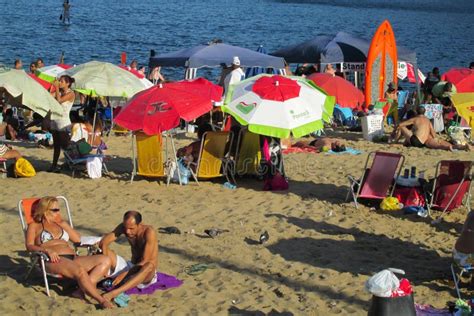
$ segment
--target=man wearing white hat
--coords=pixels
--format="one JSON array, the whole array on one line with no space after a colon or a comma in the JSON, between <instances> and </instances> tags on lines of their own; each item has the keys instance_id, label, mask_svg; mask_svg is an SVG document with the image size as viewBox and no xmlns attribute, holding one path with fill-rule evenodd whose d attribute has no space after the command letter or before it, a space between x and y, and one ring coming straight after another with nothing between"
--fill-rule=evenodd
<instances>
[{"instance_id":1,"label":"man wearing white hat","mask_svg":"<svg viewBox=\"0 0 474 316\"><path fill-rule=\"evenodd\" d=\"M239 57L235 56L234 55L233 60L233 61L231 66L232 70L226 77L224 81L225 94L227 92L230 84L234 84L238 82L239 82L245 78L245 74L241 68L240 67L240 61Z\"/></svg>"}]
</instances>

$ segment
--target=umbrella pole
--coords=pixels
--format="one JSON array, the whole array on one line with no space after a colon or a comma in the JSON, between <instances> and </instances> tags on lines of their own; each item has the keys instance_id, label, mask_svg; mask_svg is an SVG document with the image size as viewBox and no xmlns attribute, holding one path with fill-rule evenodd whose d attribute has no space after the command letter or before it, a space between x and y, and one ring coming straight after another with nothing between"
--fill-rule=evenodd
<instances>
[{"instance_id":1,"label":"umbrella pole","mask_svg":"<svg viewBox=\"0 0 474 316\"><path fill-rule=\"evenodd\" d=\"M415 74L416 89L417 93L417 99L419 105L422 101L421 96L420 83L420 79L418 75L418 70L417 61L415 60L414 70Z\"/></svg>"},{"instance_id":2,"label":"umbrella pole","mask_svg":"<svg viewBox=\"0 0 474 316\"><path fill-rule=\"evenodd\" d=\"M93 144L95 140L95 130L97 114L99 100L98 98L96 105L94 115L93 123L92 138L92 142L91 140L92 144Z\"/></svg>"},{"instance_id":3,"label":"umbrella pole","mask_svg":"<svg viewBox=\"0 0 474 316\"><path fill-rule=\"evenodd\" d=\"M174 155L174 160L176 164L176 166L178 173L178 178L180 186L182 185L181 179L181 175L180 171L177 157L176 152L174 141L172 134L170 134L172 150Z\"/></svg>"}]
</instances>

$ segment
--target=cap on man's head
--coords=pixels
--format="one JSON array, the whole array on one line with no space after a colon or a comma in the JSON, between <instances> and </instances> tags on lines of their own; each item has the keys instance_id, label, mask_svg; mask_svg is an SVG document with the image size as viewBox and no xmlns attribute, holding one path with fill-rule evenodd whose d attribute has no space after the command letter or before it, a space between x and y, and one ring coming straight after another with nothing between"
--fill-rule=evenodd
<instances>
[{"instance_id":1,"label":"cap on man's head","mask_svg":"<svg viewBox=\"0 0 474 316\"><path fill-rule=\"evenodd\" d=\"M233 59L232 65L233 63L233 65L240 66L240 60L238 56L234 56Z\"/></svg>"}]
</instances>

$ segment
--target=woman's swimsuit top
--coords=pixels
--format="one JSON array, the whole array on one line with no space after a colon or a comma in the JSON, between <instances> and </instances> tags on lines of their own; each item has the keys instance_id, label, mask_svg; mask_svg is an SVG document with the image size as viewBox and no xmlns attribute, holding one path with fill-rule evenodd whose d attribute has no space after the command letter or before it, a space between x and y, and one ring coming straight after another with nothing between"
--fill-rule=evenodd
<instances>
[{"instance_id":1,"label":"woman's swimsuit top","mask_svg":"<svg viewBox=\"0 0 474 316\"><path fill-rule=\"evenodd\" d=\"M42 244L55 239L53 235L48 231L44 229L44 225L42 222L42 225L43 229L40 235L40 240L41 244ZM61 239L67 242L68 240L69 242L69 235L61 226L61 232L62 230L61 236L57 239L59 240ZM57 225L60 227L58 224Z\"/></svg>"}]
</instances>

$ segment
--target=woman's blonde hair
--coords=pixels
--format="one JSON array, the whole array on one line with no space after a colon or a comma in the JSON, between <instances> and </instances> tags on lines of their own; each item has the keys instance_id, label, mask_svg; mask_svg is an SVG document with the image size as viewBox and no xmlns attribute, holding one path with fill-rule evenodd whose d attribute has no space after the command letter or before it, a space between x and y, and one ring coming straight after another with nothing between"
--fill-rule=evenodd
<instances>
[{"instance_id":1,"label":"woman's blonde hair","mask_svg":"<svg viewBox=\"0 0 474 316\"><path fill-rule=\"evenodd\" d=\"M33 211L32 217L35 222L40 223L42 220L45 214L49 211L51 204L52 204L59 201L56 197L48 196L40 199L36 205Z\"/></svg>"}]
</instances>

